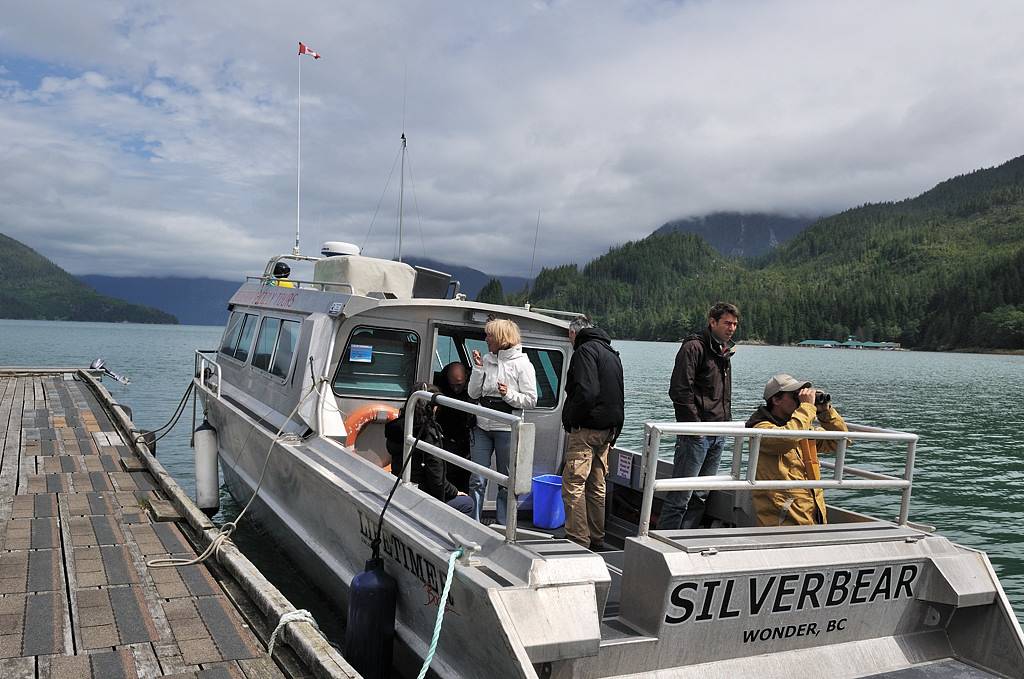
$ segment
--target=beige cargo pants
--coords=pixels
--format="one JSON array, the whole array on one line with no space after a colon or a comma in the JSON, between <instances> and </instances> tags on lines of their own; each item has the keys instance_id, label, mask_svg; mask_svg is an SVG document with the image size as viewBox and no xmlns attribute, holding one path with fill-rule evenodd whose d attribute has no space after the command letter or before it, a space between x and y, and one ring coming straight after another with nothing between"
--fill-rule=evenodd
<instances>
[{"instance_id":1,"label":"beige cargo pants","mask_svg":"<svg viewBox=\"0 0 1024 679\"><path fill-rule=\"evenodd\" d=\"M566 518L565 531L568 538L585 546L603 543L605 532L605 505L606 487L605 478L607 471L609 444L613 434L612 429L600 430L578 428L569 433L562 479L562 495Z\"/></svg>"}]
</instances>

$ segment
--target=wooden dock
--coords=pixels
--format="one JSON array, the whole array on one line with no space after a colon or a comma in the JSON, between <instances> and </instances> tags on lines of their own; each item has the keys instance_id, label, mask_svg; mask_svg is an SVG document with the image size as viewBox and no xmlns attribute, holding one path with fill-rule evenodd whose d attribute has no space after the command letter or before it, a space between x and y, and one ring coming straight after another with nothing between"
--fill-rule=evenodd
<instances>
[{"instance_id":1,"label":"wooden dock","mask_svg":"<svg viewBox=\"0 0 1024 679\"><path fill-rule=\"evenodd\" d=\"M357 674L311 624L299 621L283 627L272 659L264 645L281 616L295 609L232 544L202 565L151 569L146 562L157 557L194 557L216 535L214 526L191 502L148 449L132 440L138 437L127 414L88 371L0 368L0 677L7 679L108 679L138 677L269 679L303 676L358 678Z\"/></svg>"}]
</instances>

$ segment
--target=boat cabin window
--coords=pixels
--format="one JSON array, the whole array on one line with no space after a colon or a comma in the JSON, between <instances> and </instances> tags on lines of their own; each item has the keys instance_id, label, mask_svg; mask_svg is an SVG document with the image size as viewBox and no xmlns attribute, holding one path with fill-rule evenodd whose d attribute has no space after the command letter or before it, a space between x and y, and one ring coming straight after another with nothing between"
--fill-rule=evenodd
<instances>
[{"instance_id":1,"label":"boat cabin window","mask_svg":"<svg viewBox=\"0 0 1024 679\"><path fill-rule=\"evenodd\" d=\"M273 375L283 378L288 375L298 340L300 327L300 322L284 320L281 325L270 371Z\"/></svg>"},{"instance_id":2,"label":"boat cabin window","mask_svg":"<svg viewBox=\"0 0 1024 679\"><path fill-rule=\"evenodd\" d=\"M233 312L230 316L227 327L223 336L220 352L229 355L233 355L235 347L237 343L238 331L244 314L237 312Z\"/></svg>"},{"instance_id":3,"label":"boat cabin window","mask_svg":"<svg viewBox=\"0 0 1024 679\"><path fill-rule=\"evenodd\" d=\"M538 408L556 408L559 402L560 392L560 378L562 374L563 356L561 352L557 350L524 347L524 351L535 368L538 391Z\"/></svg>"},{"instance_id":4,"label":"boat cabin window","mask_svg":"<svg viewBox=\"0 0 1024 679\"><path fill-rule=\"evenodd\" d=\"M563 364L563 354L558 350L523 346L523 351L532 363L535 370L538 393L538 399L536 408L556 408L559 402L560 390L560 382ZM465 346L468 353L475 349L483 354L487 353L488 349L485 341L481 339L465 338ZM439 337L439 346L442 339Z\"/></svg>"},{"instance_id":5,"label":"boat cabin window","mask_svg":"<svg viewBox=\"0 0 1024 679\"><path fill-rule=\"evenodd\" d=\"M465 357L460 354L455 339L449 335L439 333L437 337L437 343L432 363L432 369L435 374L440 373L444 367L453 362L467 362Z\"/></svg>"},{"instance_id":6,"label":"boat cabin window","mask_svg":"<svg viewBox=\"0 0 1024 679\"><path fill-rule=\"evenodd\" d=\"M243 362L247 361L255 332L258 318L252 314L244 314L235 311L229 319L228 326L225 332L220 352Z\"/></svg>"},{"instance_id":7,"label":"boat cabin window","mask_svg":"<svg viewBox=\"0 0 1024 679\"><path fill-rule=\"evenodd\" d=\"M265 317L262 322L256 343L256 347L253 356L252 365L257 368L269 372L270 364L279 331L281 324L281 319Z\"/></svg>"},{"instance_id":8,"label":"boat cabin window","mask_svg":"<svg viewBox=\"0 0 1024 679\"><path fill-rule=\"evenodd\" d=\"M258 317L252 314L245 314L238 341L233 354L234 358L244 363L248 360L257 325Z\"/></svg>"},{"instance_id":9,"label":"boat cabin window","mask_svg":"<svg viewBox=\"0 0 1024 679\"><path fill-rule=\"evenodd\" d=\"M339 365L333 381L333 390L338 396L395 399L405 399L411 391L416 368L420 340L418 335L413 331L360 326L354 329L340 358Z\"/></svg>"},{"instance_id":10,"label":"boat cabin window","mask_svg":"<svg viewBox=\"0 0 1024 679\"><path fill-rule=\"evenodd\" d=\"M282 378L288 375L299 333L300 325L299 321L292 321L271 317L263 317L253 354L252 365L256 368Z\"/></svg>"}]
</instances>

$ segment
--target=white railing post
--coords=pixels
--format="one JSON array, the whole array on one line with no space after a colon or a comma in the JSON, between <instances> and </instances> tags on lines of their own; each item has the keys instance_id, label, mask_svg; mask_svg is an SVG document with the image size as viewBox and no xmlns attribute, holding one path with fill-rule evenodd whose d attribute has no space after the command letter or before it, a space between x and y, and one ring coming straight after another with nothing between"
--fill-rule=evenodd
<instances>
[{"instance_id":1,"label":"white railing post","mask_svg":"<svg viewBox=\"0 0 1024 679\"><path fill-rule=\"evenodd\" d=\"M734 479L740 479L742 456L742 448L745 437L737 435L734 438L734 442L732 460L732 470L731 474Z\"/></svg>"},{"instance_id":2,"label":"white railing post","mask_svg":"<svg viewBox=\"0 0 1024 679\"><path fill-rule=\"evenodd\" d=\"M657 426L647 423L645 427L645 438L641 468L642 472L643 494L638 534L639 537L645 537L649 532L656 482L661 433Z\"/></svg>"},{"instance_id":3,"label":"white railing post","mask_svg":"<svg viewBox=\"0 0 1024 679\"><path fill-rule=\"evenodd\" d=\"M518 423L512 423L511 428L508 473L508 482L506 486L506 513L504 521L506 529L506 542L511 543L515 542L518 517L518 502L514 480L519 466L518 457L520 433Z\"/></svg>"},{"instance_id":4,"label":"white railing post","mask_svg":"<svg viewBox=\"0 0 1024 679\"><path fill-rule=\"evenodd\" d=\"M843 438L838 442L835 456L836 458L835 462L834 477L837 482L842 483L843 481L843 471L845 463L845 457L847 445L847 439Z\"/></svg>"},{"instance_id":5,"label":"white railing post","mask_svg":"<svg viewBox=\"0 0 1024 679\"><path fill-rule=\"evenodd\" d=\"M518 495L528 492L529 480L532 476L532 466L535 428L532 423L526 423L517 417L518 421L511 424L510 448L510 455L506 491L507 498L505 523L506 527L506 541L512 543L516 542L516 535L518 519ZM526 479L523 478L525 469Z\"/></svg>"},{"instance_id":6,"label":"white railing post","mask_svg":"<svg viewBox=\"0 0 1024 679\"><path fill-rule=\"evenodd\" d=\"M756 480L756 473L758 464L760 448L762 437L758 435L753 435L750 440L750 448L748 461L747 478L747 482L754 483Z\"/></svg>"},{"instance_id":7,"label":"white railing post","mask_svg":"<svg viewBox=\"0 0 1024 679\"><path fill-rule=\"evenodd\" d=\"M915 436L914 440L909 441L907 445L907 455L904 475L904 479L910 482L913 476L916 452L916 444L917 440ZM912 487L909 482L902 494L901 505L899 517L899 525L906 525L909 518L909 509Z\"/></svg>"},{"instance_id":8,"label":"white railing post","mask_svg":"<svg viewBox=\"0 0 1024 679\"><path fill-rule=\"evenodd\" d=\"M405 418L403 424L402 474L402 479L404 483L411 483L411 476L412 466L410 463L413 444L409 439L416 437L413 431L415 422L415 405L422 398L421 394L429 392L415 392L409 399L405 408Z\"/></svg>"}]
</instances>

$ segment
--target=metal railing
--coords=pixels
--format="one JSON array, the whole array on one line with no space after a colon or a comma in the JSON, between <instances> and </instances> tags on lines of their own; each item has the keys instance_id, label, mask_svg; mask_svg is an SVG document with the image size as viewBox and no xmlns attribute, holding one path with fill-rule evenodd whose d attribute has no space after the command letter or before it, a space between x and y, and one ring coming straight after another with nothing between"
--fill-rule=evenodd
<instances>
[{"instance_id":1,"label":"metal railing","mask_svg":"<svg viewBox=\"0 0 1024 679\"><path fill-rule=\"evenodd\" d=\"M761 490L817 489L900 489L902 493L899 521L900 525L907 525L918 435L894 430L847 423L850 431L796 430L745 428L742 423L673 422L673 423L645 423L645 441L641 466L643 475L643 496L638 534L641 538L649 533L654 496L656 492L707 490L728 490L746 492ZM734 437L731 474L725 475L657 479L658 453L662 435L723 436ZM834 463L821 461L821 466L833 470L833 478L817 480L757 480L756 475L761 443L764 438L835 440L837 444ZM894 476L848 466L845 461L848 440L858 440L903 443L906 447L903 476ZM745 478L740 477L744 441L749 441L747 466ZM846 473L857 478L845 478Z\"/></svg>"},{"instance_id":2,"label":"metal railing","mask_svg":"<svg viewBox=\"0 0 1024 679\"><path fill-rule=\"evenodd\" d=\"M527 303L524 308L529 311L550 316L560 316L572 319L583 317L586 315L580 312L534 307Z\"/></svg>"},{"instance_id":3,"label":"metal railing","mask_svg":"<svg viewBox=\"0 0 1024 679\"><path fill-rule=\"evenodd\" d=\"M410 457L413 445L424 452L481 476L507 488L508 497L505 521L505 541L513 544L516 540L518 496L530 492L532 483L535 425L524 421L522 417L490 409L474 404L425 391L416 391L408 398L405 413L402 478L404 482L410 483L412 467ZM417 440L413 430L415 417L410 415L418 402L431 402L505 424L511 425L511 433L508 475L504 474L461 457L432 444Z\"/></svg>"},{"instance_id":4,"label":"metal railing","mask_svg":"<svg viewBox=\"0 0 1024 679\"><path fill-rule=\"evenodd\" d=\"M220 366L215 359L208 358L205 354L212 354L216 356L218 350L203 350L195 349L194 366L194 376L199 382L199 386L213 392L216 398L220 398L220 393L221 379L222 375ZM211 379L215 377L215 381Z\"/></svg>"},{"instance_id":5,"label":"metal railing","mask_svg":"<svg viewBox=\"0 0 1024 679\"><path fill-rule=\"evenodd\" d=\"M341 282L304 280L287 278L285 279L279 279L272 276L246 276L246 282L256 282L268 287L284 291L291 289L308 289L333 292L345 292L348 294L354 294L354 287L350 284ZM279 285L279 283L289 283L293 285Z\"/></svg>"}]
</instances>

